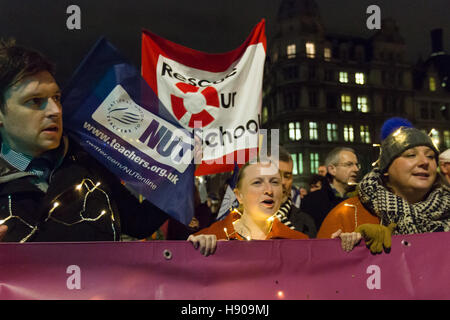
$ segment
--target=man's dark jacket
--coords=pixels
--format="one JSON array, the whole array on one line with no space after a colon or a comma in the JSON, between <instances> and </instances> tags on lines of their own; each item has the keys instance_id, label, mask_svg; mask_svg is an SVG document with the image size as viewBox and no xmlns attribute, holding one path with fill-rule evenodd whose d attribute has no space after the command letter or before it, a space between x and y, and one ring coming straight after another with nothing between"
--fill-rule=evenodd
<instances>
[{"instance_id":1,"label":"man's dark jacket","mask_svg":"<svg viewBox=\"0 0 450 320\"><path fill-rule=\"evenodd\" d=\"M311 216L314 220L314 221L318 231L323 221L327 215L335 206L347 198L339 197L327 182L321 189L313 192L308 193L301 201L300 209Z\"/></svg>"},{"instance_id":2,"label":"man's dark jacket","mask_svg":"<svg viewBox=\"0 0 450 320\"><path fill-rule=\"evenodd\" d=\"M114 241L119 240L121 234L126 234L136 238L144 238L149 236L161 226L164 221L168 219L168 215L146 200L142 203L124 187L116 177L72 141L69 145L66 138L66 143L62 143L58 150L64 155L50 175L48 189L46 193L40 190L31 180L36 178L30 173L20 172L0 157L0 220L12 216L4 224L8 226L8 231L2 241L13 242L24 241L28 242L85 241ZM84 180L84 185L79 191L76 187ZM53 210L55 201L61 204Z\"/></svg>"}]
</instances>

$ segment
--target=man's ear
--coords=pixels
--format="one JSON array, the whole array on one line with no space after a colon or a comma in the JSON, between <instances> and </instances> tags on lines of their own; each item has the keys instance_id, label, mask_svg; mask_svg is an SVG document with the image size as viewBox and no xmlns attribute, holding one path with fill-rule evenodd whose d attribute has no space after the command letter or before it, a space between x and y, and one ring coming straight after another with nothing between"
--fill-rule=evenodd
<instances>
[{"instance_id":1,"label":"man's ear","mask_svg":"<svg viewBox=\"0 0 450 320\"><path fill-rule=\"evenodd\" d=\"M4 119L4 115L2 109L3 109L0 105L0 127L3 126Z\"/></svg>"}]
</instances>

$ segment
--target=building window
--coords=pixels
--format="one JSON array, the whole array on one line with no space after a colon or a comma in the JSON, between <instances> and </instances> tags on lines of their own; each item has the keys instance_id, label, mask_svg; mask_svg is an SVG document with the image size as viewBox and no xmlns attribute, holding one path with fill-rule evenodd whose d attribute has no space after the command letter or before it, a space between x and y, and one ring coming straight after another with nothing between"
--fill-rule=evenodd
<instances>
[{"instance_id":1,"label":"building window","mask_svg":"<svg viewBox=\"0 0 450 320\"><path fill-rule=\"evenodd\" d=\"M326 81L334 81L334 70L332 70L326 69L325 72L325 76L324 74L325 80Z\"/></svg>"},{"instance_id":2,"label":"building window","mask_svg":"<svg viewBox=\"0 0 450 320\"><path fill-rule=\"evenodd\" d=\"M291 122L288 124L289 132L289 139L295 141L297 141L301 139L301 131L300 122Z\"/></svg>"},{"instance_id":3,"label":"building window","mask_svg":"<svg viewBox=\"0 0 450 320\"><path fill-rule=\"evenodd\" d=\"M346 72L341 72L343 71L339 72L339 82L344 83L348 83L348 73Z\"/></svg>"},{"instance_id":4,"label":"building window","mask_svg":"<svg viewBox=\"0 0 450 320\"><path fill-rule=\"evenodd\" d=\"M366 143L371 143L370 134L368 125L361 125L360 128L360 132L361 142Z\"/></svg>"},{"instance_id":5,"label":"building window","mask_svg":"<svg viewBox=\"0 0 450 320\"><path fill-rule=\"evenodd\" d=\"M319 163L319 154L317 153L310 153L310 172L312 173L316 173L318 171Z\"/></svg>"},{"instance_id":6,"label":"building window","mask_svg":"<svg viewBox=\"0 0 450 320\"><path fill-rule=\"evenodd\" d=\"M316 67L312 65L311 64L308 68L308 79L311 80L315 80L316 78Z\"/></svg>"},{"instance_id":7,"label":"building window","mask_svg":"<svg viewBox=\"0 0 450 320\"><path fill-rule=\"evenodd\" d=\"M298 67L296 66L290 66L283 69L283 75L285 80L296 79L298 78Z\"/></svg>"},{"instance_id":8,"label":"building window","mask_svg":"<svg viewBox=\"0 0 450 320\"><path fill-rule=\"evenodd\" d=\"M296 54L296 46L295 44L291 44L287 46L287 56L289 59L294 58L295 58Z\"/></svg>"},{"instance_id":9,"label":"building window","mask_svg":"<svg viewBox=\"0 0 450 320\"><path fill-rule=\"evenodd\" d=\"M450 130L445 130L443 133L443 143L445 147L446 148L450 148Z\"/></svg>"},{"instance_id":10,"label":"building window","mask_svg":"<svg viewBox=\"0 0 450 320\"><path fill-rule=\"evenodd\" d=\"M344 140L347 142L353 142L354 140L354 130L352 125L344 125Z\"/></svg>"},{"instance_id":11,"label":"building window","mask_svg":"<svg viewBox=\"0 0 450 320\"><path fill-rule=\"evenodd\" d=\"M329 48L324 48L324 60L326 61L330 61L331 59L331 49Z\"/></svg>"},{"instance_id":12,"label":"building window","mask_svg":"<svg viewBox=\"0 0 450 320\"><path fill-rule=\"evenodd\" d=\"M267 122L268 118L268 107L266 106L264 106L262 110L262 121L263 123Z\"/></svg>"},{"instance_id":13,"label":"building window","mask_svg":"<svg viewBox=\"0 0 450 320\"><path fill-rule=\"evenodd\" d=\"M341 107L342 111L344 111L348 112L352 111L351 98L351 96L347 95L341 95Z\"/></svg>"},{"instance_id":14,"label":"building window","mask_svg":"<svg viewBox=\"0 0 450 320\"><path fill-rule=\"evenodd\" d=\"M336 94L332 93L327 93L326 98L326 103L327 109L337 109L338 107L338 103L337 105L338 100L338 96Z\"/></svg>"},{"instance_id":15,"label":"building window","mask_svg":"<svg viewBox=\"0 0 450 320\"><path fill-rule=\"evenodd\" d=\"M367 102L367 97L363 96L358 96L357 99L357 103L358 111L365 113L369 112L368 101Z\"/></svg>"},{"instance_id":16,"label":"building window","mask_svg":"<svg viewBox=\"0 0 450 320\"><path fill-rule=\"evenodd\" d=\"M284 104L286 109L291 110L295 110L298 105L298 94L294 92L285 92L283 97L284 99Z\"/></svg>"},{"instance_id":17,"label":"building window","mask_svg":"<svg viewBox=\"0 0 450 320\"><path fill-rule=\"evenodd\" d=\"M355 72L355 80L356 84L361 84L361 85L365 84L365 74L361 72L357 72L356 74Z\"/></svg>"},{"instance_id":18,"label":"building window","mask_svg":"<svg viewBox=\"0 0 450 320\"><path fill-rule=\"evenodd\" d=\"M317 91L308 91L309 102L309 106L312 107L317 107L318 105L318 95Z\"/></svg>"},{"instance_id":19,"label":"building window","mask_svg":"<svg viewBox=\"0 0 450 320\"><path fill-rule=\"evenodd\" d=\"M318 126L317 122L309 122L309 136L310 140L318 140Z\"/></svg>"},{"instance_id":20,"label":"building window","mask_svg":"<svg viewBox=\"0 0 450 320\"><path fill-rule=\"evenodd\" d=\"M332 142L333 141L338 141L338 135L337 124L335 123L327 123L327 137L328 141Z\"/></svg>"},{"instance_id":21,"label":"building window","mask_svg":"<svg viewBox=\"0 0 450 320\"><path fill-rule=\"evenodd\" d=\"M430 77L429 80L429 87L430 91L436 91L436 81L434 77Z\"/></svg>"},{"instance_id":22,"label":"building window","mask_svg":"<svg viewBox=\"0 0 450 320\"><path fill-rule=\"evenodd\" d=\"M311 42L307 42L306 45L306 56L309 58L315 58L315 44Z\"/></svg>"},{"instance_id":23,"label":"building window","mask_svg":"<svg viewBox=\"0 0 450 320\"><path fill-rule=\"evenodd\" d=\"M303 174L303 154L301 153L294 153L292 154L291 154L293 162L293 174L295 175L299 175Z\"/></svg>"},{"instance_id":24,"label":"building window","mask_svg":"<svg viewBox=\"0 0 450 320\"><path fill-rule=\"evenodd\" d=\"M422 107L420 109L420 114L422 119L428 119L429 117L429 111L428 106L422 105Z\"/></svg>"}]
</instances>

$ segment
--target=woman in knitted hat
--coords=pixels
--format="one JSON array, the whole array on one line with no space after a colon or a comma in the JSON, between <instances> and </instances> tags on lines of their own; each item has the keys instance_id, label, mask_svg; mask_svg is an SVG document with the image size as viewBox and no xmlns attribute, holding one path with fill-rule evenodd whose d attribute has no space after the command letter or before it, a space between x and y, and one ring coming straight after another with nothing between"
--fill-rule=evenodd
<instances>
[{"instance_id":1,"label":"woman in knitted hat","mask_svg":"<svg viewBox=\"0 0 450 320\"><path fill-rule=\"evenodd\" d=\"M420 130L410 127L401 127L388 135L382 142L380 156L377 162L377 166L362 179L357 188L358 196L349 199L341 203L330 212L324 221L318 233L317 238L341 238L342 247L346 251L350 251L363 237L373 253L381 253L383 248L390 249L391 234L413 234L418 233L450 231L450 188L444 185L437 171L438 157L439 153L430 137Z\"/></svg>"},{"instance_id":2,"label":"woman in knitted hat","mask_svg":"<svg viewBox=\"0 0 450 320\"><path fill-rule=\"evenodd\" d=\"M215 252L217 240L255 240L278 239L306 239L309 237L302 233L291 229L276 218L276 215L281 204L283 192L280 172L276 165L268 160L260 160L259 158L257 162L248 162L239 171L237 182L237 187L234 191L237 198L240 204L239 208L229 213L225 219L216 222L209 227L201 230L188 238L201 253L206 256Z\"/></svg>"}]
</instances>

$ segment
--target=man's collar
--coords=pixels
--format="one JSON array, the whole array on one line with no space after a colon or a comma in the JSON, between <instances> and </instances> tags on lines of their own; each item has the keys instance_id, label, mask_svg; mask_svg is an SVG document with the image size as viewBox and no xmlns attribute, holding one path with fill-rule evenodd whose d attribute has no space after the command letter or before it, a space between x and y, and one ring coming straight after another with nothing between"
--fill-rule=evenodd
<instances>
[{"instance_id":1,"label":"man's collar","mask_svg":"<svg viewBox=\"0 0 450 320\"><path fill-rule=\"evenodd\" d=\"M4 143L1 144L0 156L11 165L15 168L21 171L26 171L30 164L33 159L33 157L17 152L12 149ZM49 161L52 167L59 166L64 156L67 152L68 146L68 138L65 136L63 136L59 147L53 150L44 153L41 157Z\"/></svg>"},{"instance_id":2,"label":"man's collar","mask_svg":"<svg viewBox=\"0 0 450 320\"><path fill-rule=\"evenodd\" d=\"M27 155L20 153L17 152L12 149L4 143L2 143L1 148L1 154L2 158L15 168L21 171L25 171L32 160L33 158Z\"/></svg>"}]
</instances>

